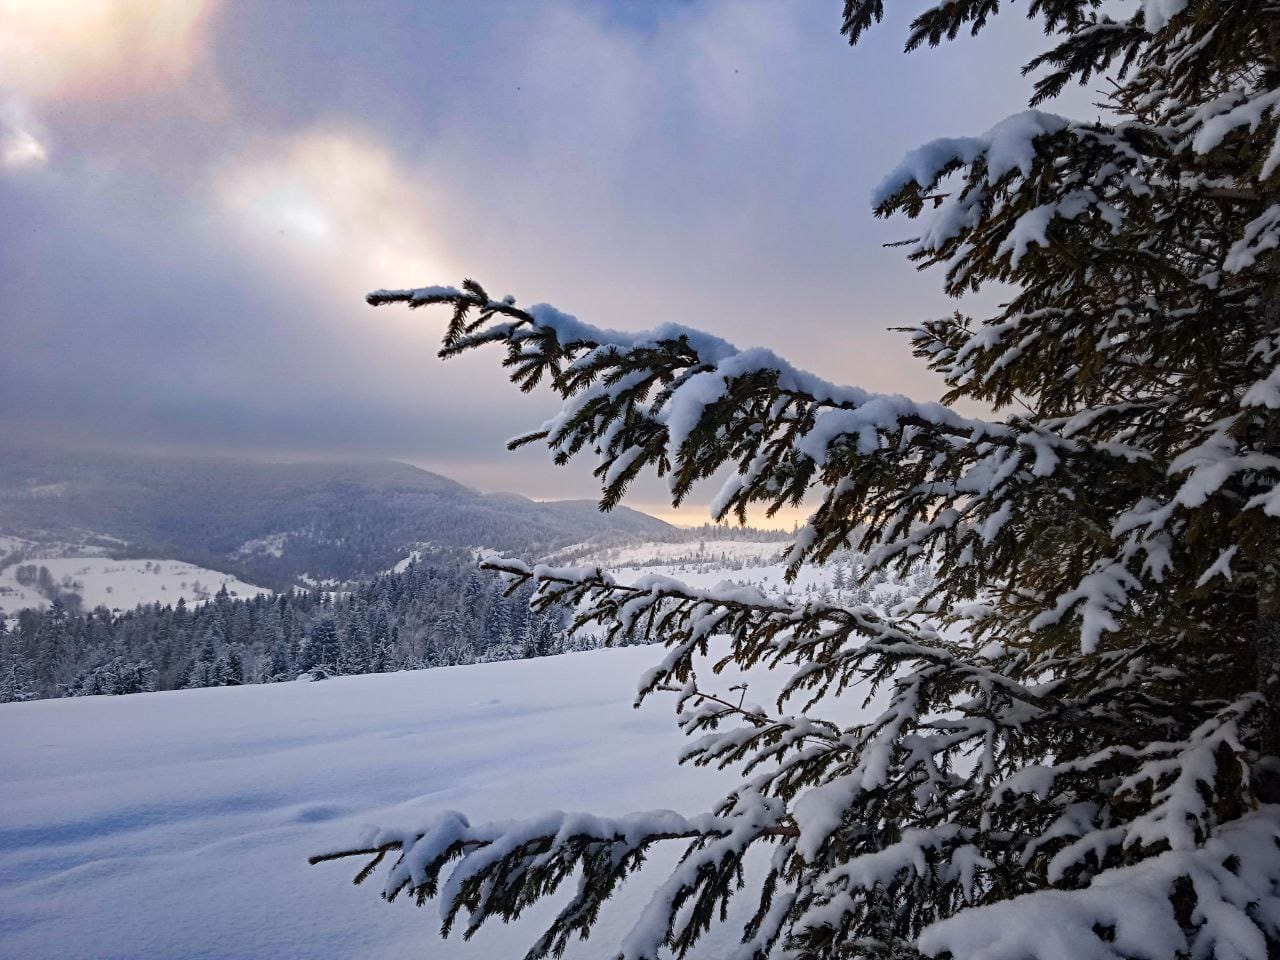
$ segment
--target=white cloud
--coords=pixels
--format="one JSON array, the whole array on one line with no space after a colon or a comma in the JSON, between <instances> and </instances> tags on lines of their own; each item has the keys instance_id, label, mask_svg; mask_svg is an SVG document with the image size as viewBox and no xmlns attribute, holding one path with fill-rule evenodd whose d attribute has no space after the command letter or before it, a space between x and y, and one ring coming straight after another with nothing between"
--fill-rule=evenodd
<instances>
[{"instance_id":1,"label":"white cloud","mask_svg":"<svg viewBox=\"0 0 1280 960\"><path fill-rule=\"evenodd\" d=\"M39 168L48 164L49 150L39 125L20 101L14 99L7 102L0 102L0 171L19 171Z\"/></svg>"},{"instance_id":2,"label":"white cloud","mask_svg":"<svg viewBox=\"0 0 1280 960\"><path fill-rule=\"evenodd\" d=\"M28 131L20 129L5 129L0 134L0 169L13 170L43 166L47 161L48 156L45 146L33 135Z\"/></svg>"}]
</instances>

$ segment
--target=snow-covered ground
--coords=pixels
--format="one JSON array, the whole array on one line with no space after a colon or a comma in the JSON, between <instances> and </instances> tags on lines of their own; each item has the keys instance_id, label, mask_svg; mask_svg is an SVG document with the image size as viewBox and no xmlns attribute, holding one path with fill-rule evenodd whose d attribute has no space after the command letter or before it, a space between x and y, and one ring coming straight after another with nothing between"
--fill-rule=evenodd
<instances>
[{"instance_id":1,"label":"snow-covered ground","mask_svg":"<svg viewBox=\"0 0 1280 960\"><path fill-rule=\"evenodd\" d=\"M382 903L375 883L357 890L348 883L359 863L306 864L306 857L357 837L366 824L408 824L425 811L458 808L479 821L561 809L611 814L662 808L688 813L706 810L727 787L728 774L676 766L682 743L667 700L657 698L638 711L630 707L639 675L663 656L659 648L635 647L532 660L297 683L0 705L0 771L0 955L29 958L383 958L409 952L438 959L521 956L555 904L517 924L485 931L471 942L437 942L437 908ZM834 593L837 568L848 574L852 559L803 571L797 584L784 583L779 544L727 541L707 544L643 544L577 562L609 562L621 583L657 572L706 588L727 579L802 600ZM571 948L569 957L606 957L638 910L664 861L661 857L610 904L591 943ZM771 702L769 677L725 675L714 686L750 681L750 700ZM737 938L726 927L697 956L715 959ZM891 602L914 585L890 581L873 588L871 598ZM848 722L856 716L858 698L849 696L833 719Z\"/></svg>"},{"instance_id":2,"label":"snow-covered ground","mask_svg":"<svg viewBox=\"0 0 1280 960\"><path fill-rule=\"evenodd\" d=\"M105 535L86 531L81 540L74 542L51 540L36 541L6 534L0 534L0 556L21 552L24 557L34 559L70 556L74 555L92 557L105 556L115 549L120 549L129 546L126 541Z\"/></svg>"},{"instance_id":3,"label":"snow-covered ground","mask_svg":"<svg viewBox=\"0 0 1280 960\"><path fill-rule=\"evenodd\" d=\"M46 606L49 602L33 588L18 583L13 575L13 567L0 571L0 617L12 615L25 608Z\"/></svg>"},{"instance_id":4,"label":"snow-covered ground","mask_svg":"<svg viewBox=\"0 0 1280 960\"><path fill-rule=\"evenodd\" d=\"M670 701L655 699L637 712L630 706L639 674L662 656L658 648L632 647L533 660L298 683L30 702L0 706L0 956L30 960L86 958L269 958L520 957L537 932L538 913L515 925L487 930L469 943L436 941L437 908L380 901L375 884L353 889L354 861L307 866L306 857L357 835L364 824L412 822L415 813L452 807L478 819L514 817L556 808L614 814L660 807L696 813L721 794L725 774L675 766L682 739L674 727ZM606 957L645 897L644 877L609 905L596 939L571 948L573 958ZM699 956L716 958L734 935L726 929Z\"/></svg>"},{"instance_id":5,"label":"snow-covered ground","mask_svg":"<svg viewBox=\"0 0 1280 960\"><path fill-rule=\"evenodd\" d=\"M129 610L141 603L176 603L180 596L189 604L209 599L223 586L234 595L249 597L268 590L239 580L233 576L176 560L144 559L115 560L98 556L69 556L44 559L25 559L0 571L0 609L12 614L23 607L45 607L49 602L32 587L17 581L18 568L27 565L47 567L55 584L61 589L80 593L86 611L101 605L114 610Z\"/></svg>"}]
</instances>

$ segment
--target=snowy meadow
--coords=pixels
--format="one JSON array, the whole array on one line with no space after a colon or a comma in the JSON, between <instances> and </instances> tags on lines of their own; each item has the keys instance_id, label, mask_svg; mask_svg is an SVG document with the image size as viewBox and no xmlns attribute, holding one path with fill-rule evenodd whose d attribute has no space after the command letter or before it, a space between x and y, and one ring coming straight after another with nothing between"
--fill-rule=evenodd
<instances>
[{"instance_id":1,"label":"snowy meadow","mask_svg":"<svg viewBox=\"0 0 1280 960\"><path fill-rule=\"evenodd\" d=\"M387 903L347 882L354 871L346 862L307 866L307 856L357 836L366 824L412 823L430 810L461 809L474 819L517 817L557 809L618 813L655 806L699 810L724 788L723 778L709 771L674 768L682 740L664 703L631 708L637 677L660 653L654 648L628 648L521 661L296 683L10 704L0 708L0 758L5 784L0 800L0 955L18 958L378 958L404 954L450 957L520 956L538 930L536 914L526 923L486 930L471 942L436 943L437 907ZM600 943L616 942L643 888L643 877L601 926ZM585 944L573 957L599 956Z\"/></svg>"}]
</instances>

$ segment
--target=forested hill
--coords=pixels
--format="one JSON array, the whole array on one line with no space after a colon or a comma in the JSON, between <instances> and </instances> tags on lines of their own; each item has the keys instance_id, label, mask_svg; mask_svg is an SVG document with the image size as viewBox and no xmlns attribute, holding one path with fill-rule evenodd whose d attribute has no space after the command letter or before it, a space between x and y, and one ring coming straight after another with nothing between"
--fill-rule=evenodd
<instances>
[{"instance_id":1,"label":"forested hill","mask_svg":"<svg viewBox=\"0 0 1280 960\"><path fill-rule=\"evenodd\" d=\"M505 597L499 577L478 569L467 549L433 549L398 572L384 574L345 593L311 590L234 599L223 589L208 604L150 604L116 615L103 608L78 616L56 601L47 610L25 609L10 623L0 618L0 702L67 695L123 694L157 690L291 680L305 672L317 677L380 672L549 655L592 644L589 639L575 641L566 630L566 611L556 607L538 613L530 609L531 586Z\"/></svg>"},{"instance_id":2,"label":"forested hill","mask_svg":"<svg viewBox=\"0 0 1280 960\"><path fill-rule=\"evenodd\" d=\"M673 531L667 523L623 506L601 515L592 501L537 502L512 494L484 494L439 475L400 462L264 462L225 458L164 458L117 454L6 450L0 460L0 530L32 539L104 543L133 555L171 557L234 573L256 583L283 589L305 574L317 579L347 580L368 577L395 564L414 544L487 547L535 554L611 532L659 539Z\"/></svg>"}]
</instances>

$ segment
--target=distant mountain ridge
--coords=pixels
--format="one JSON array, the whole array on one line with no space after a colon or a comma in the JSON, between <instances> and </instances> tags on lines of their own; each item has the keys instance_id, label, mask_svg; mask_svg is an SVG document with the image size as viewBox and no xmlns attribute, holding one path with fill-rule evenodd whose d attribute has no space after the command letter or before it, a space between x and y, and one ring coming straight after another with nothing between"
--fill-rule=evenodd
<instances>
[{"instance_id":1,"label":"distant mountain ridge","mask_svg":"<svg viewBox=\"0 0 1280 960\"><path fill-rule=\"evenodd\" d=\"M216 457L165 457L115 453L58 452L8 449L0 459L0 532L38 540L86 541L98 536L128 541L124 554L181 559L280 589L305 574L318 579L350 580L371 576L391 566L417 543L429 542L444 546L487 547L536 555L595 537L621 535L663 539L676 530L664 521L622 506L605 515L587 500L538 502L510 493L485 494L440 475L398 461L278 462Z\"/></svg>"}]
</instances>

